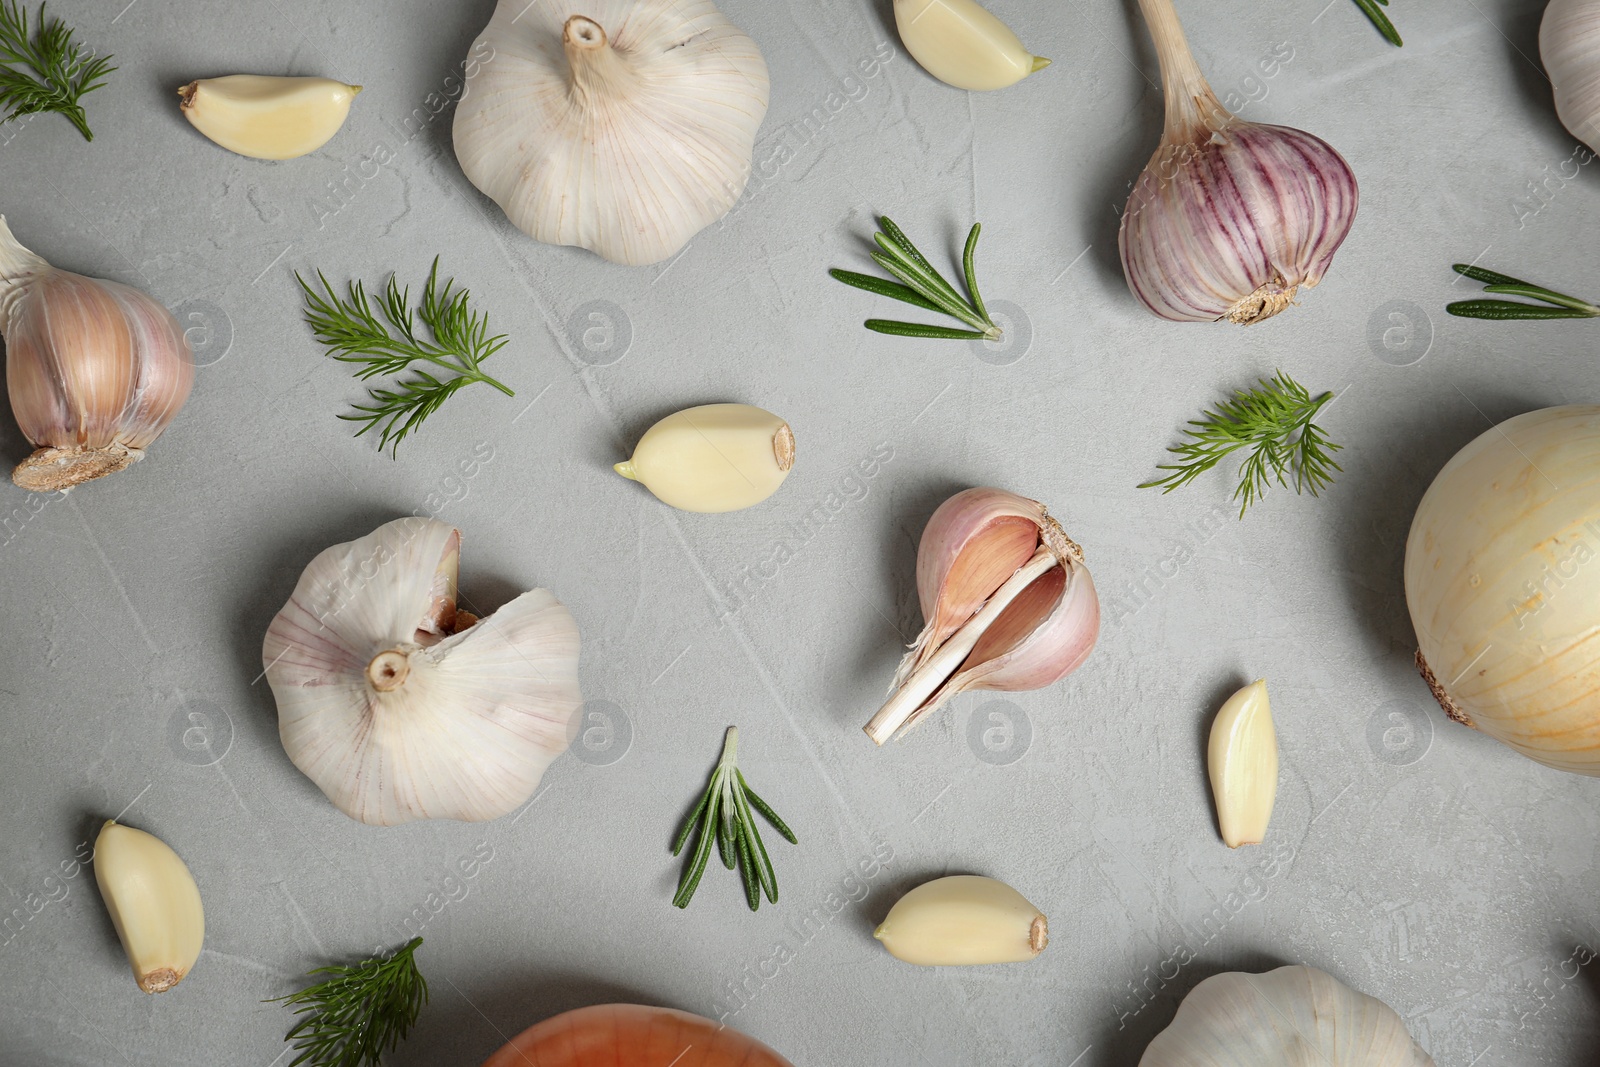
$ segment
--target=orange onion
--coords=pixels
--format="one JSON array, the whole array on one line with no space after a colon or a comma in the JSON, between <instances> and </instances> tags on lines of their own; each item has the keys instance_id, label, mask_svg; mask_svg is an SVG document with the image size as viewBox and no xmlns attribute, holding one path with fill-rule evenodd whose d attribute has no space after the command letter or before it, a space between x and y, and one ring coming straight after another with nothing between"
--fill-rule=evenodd
<instances>
[{"instance_id":1,"label":"orange onion","mask_svg":"<svg viewBox=\"0 0 1600 1067\"><path fill-rule=\"evenodd\" d=\"M674 1064L685 1067L794 1067L790 1062L760 1042L706 1018L673 1009L626 1004L609 1004L578 1009L550 1018L521 1033L484 1063L483 1067L638 1067Z\"/></svg>"}]
</instances>

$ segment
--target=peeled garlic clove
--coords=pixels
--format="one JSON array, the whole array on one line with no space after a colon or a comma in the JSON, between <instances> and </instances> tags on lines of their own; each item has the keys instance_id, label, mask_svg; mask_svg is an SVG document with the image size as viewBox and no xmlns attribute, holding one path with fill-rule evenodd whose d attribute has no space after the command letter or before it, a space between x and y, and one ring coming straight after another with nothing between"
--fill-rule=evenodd
<instances>
[{"instance_id":1,"label":"peeled garlic clove","mask_svg":"<svg viewBox=\"0 0 1600 1067\"><path fill-rule=\"evenodd\" d=\"M1557 114L1567 129L1592 150L1600 153L1600 0L1550 0L1542 19L1539 37L1540 54L1553 89Z\"/></svg>"},{"instance_id":2,"label":"peeled garlic clove","mask_svg":"<svg viewBox=\"0 0 1600 1067\"><path fill-rule=\"evenodd\" d=\"M640 482L659 499L673 507L692 512L713 513L743 509L762 502L778 489L793 466L796 439L786 421L760 408L739 404L715 404L683 409L657 422L642 436L631 458L613 467L623 477Z\"/></svg>"},{"instance_id":3,"label":"peeled garlic clove","mask_svg":"<svg viewBox=\"0 0 1600 1067\"><path fill-rule=\"evenodd\" d=\"M390 825L421 819L490 820L513 811L532 796L545 769L569 744L569 724L581 705L577 673L580 637L571 614L545 589L526 592L481 621L454 606L460 532L436 520L413 517L390 522L364 538L323 551L306 567L290 600L269 626L263 649L265 672L278 706L281 741L291 760L348 816L369 824Z\"/></svg>"},{"instance_id":4,"label":"peeled garlic clove","mask_svg":"<svg viewBox=\"0 0 1600 1067\"><path fill-rule=\"evenodd\" d=\"M894 0L894 11L898 31L908 51L924 69L938 79L957 88L983 91L1007 87L1050 64L1050 60L1032 55L1007 25L974 0Z\"/></svg>"},{"instance_id":5,"label":"peeled garlic clove","mask_svg":"<svg viewBox=\"0 0 1600 1067\"><path fill-rule=\"evenodd\" d=\"M1208 745L1208 765L1222 838L1231 849L1263 841L1275 802L1280 761L1265 680L1259 680L1235 693L1223 706L1213 722Z\"/></svg>"},{"instance_id":6,"label":"peeled garlic clove","mask_svg":"<svg viewBox=\"0 0 1600 1067\"><path fill-rule=\"evenodd\" d=\"M354 98L363 88L320 77L283 77L252 75L237 75L193 81L179 90L181 112L203 135L226 149L248 157L267 160L284 160L304 156L322 147L343 127Z\"/></svg>"},{"instance_id":7,"label":"peeled garlic clove","mask_svg":"<svg viewBox=\"0 0 1600 1067\"><path fill-rule=\"evenodd\" d=\"M1354 222L1359 198L1354 174L1339 153L1321 139L1297 129L1241 121L1222 107L1193 59L1171 0L1139 0L1161 61L1167 125L1159 146L1136 183L1120 224L1119 247L1127 281L1134 296L1154 314L1173 321L1228 321L1247 325L1269 318L1292 304L1298 290L1317 286Z\"/></svg>"},{"instance_id":8,"label":"peeled garlic clove","mask_svg":"<svg viewBox=\"0 0 1600 1067\"><path fill-rule=\"evenodd\" d=\"M1047 918L1012 887L994 879L961 874L940 878L917 886L896 902L874 935L894 957L909 963L925 966L977 965L1028 961L1038 956L1048 943Z\"/></svg>"},{"instance_id":9,"label":"peeled garlic clove","mask_svg":"<svg viewBox=\"0 0 1600 1067\"><path fill-rule=\"evenodd\" d=\"M1149 1044L1138 1067L1431 1067L1435 1061L1413 1041L1399 1015L1382 1002L1347 987L1324 972L1307 966L1287 966L1262 974L1227 972L1204 979L1184 998L1171 1024Z\"/></svg>"},{"instance_id":10,"label":"peeled garlic clove","mask_svg":"<svg viewBox=\"0 0 1600 1067\"><path fill-rule=\"evenodd\" d=\"M1100 614L1097 593L1078 547L1039 504L999 490L964 490L938 509L919 545L918 575L927 625L898 671L890 697L863 729L878 745L914 726L957 694L970 689L1024 691L1050 686L1084 663L1097 640ZM1019 539L1014 518L1021 514L1031 525L1032 533ZM1005 569L1025 545L1030 554L1007 574ZM982 606L968 617L959 617L974 603Z\"/></svg>"},{"instance_id":11,"label":"peeled garlic clove","mask_svg":"<svg viewBox=\"0 0 1600 1067\"><path fill-rule=\"evenodd\" d=\"M198 888L187 866L169 846L149 833L108 820L96 838L93 862L98 887L141 989L147 993L165 992L180 983L198 959L204 938L204 915Z\"/></svg>"},{"instance_id":12,"label":"peeled garlic clove","mask_svg":"<svg viewBox=\"0 0 1600 1067\"><path fill-rule=\"evenodd\" d=\"M43 492L60 491L121 470L143 457L144 451L168 426L188 398L195 377L192 352L176 319L158 301L128 286L58 270L18 243L0 215L0 334L6 342L6 380L13 412L24 435L38 449L15 468L12 481L24 489Z\"/></svg>"},{"instance_id":13,"label":"peeled garlic clove","mask_svg":"<svg viewBox=\"0 0 1600 1067\"><path fill-rule=\"evenodd\" d=\"M696 233L728 212L739 199L749 178L756 133L768 108L768 71L758 47L707 0L635 0L625 5L599 0L591 5L502 0L469 54L469 88L457 106L453 132L457 158L470 181L503 208L511 222L540 242L586 247L610 261L631 265L656 263L675 256ZM493 58L480 66L474 57L486 53Z\"/></svg>"}]
</instances>

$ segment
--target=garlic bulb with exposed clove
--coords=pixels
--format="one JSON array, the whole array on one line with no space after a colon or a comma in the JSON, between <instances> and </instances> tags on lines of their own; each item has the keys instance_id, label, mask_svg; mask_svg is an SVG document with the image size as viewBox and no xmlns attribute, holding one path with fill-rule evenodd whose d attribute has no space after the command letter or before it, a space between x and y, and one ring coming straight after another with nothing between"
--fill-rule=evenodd
<instances>
[{"instance_id":1,"label":"garlic bulb with exposed clove","mask_svg":"<svg viewBox=\"0 0 1600 1067\"><path fill-rule=\"evenodd\" d=\"M1173 1021L1148 1045L1138 1067L1432 1067L1434 1060L1413 1041L1398 1013L1379 1000L1351 989L1324 972L1307 966L1286 966L1261 974L1227 972L1204 979L1184 998Z\"/></svg>"},{"instance_id":2,"label":"garlic bulb with exposed clove","mask_svg":"<svg viewBox=\"0 0 1600 1067\"><path fill-rule=\"evenodd\" d=\"M1557 114L1567 130L1593 150L1600 153L1600 0L1550 0L1542 19L1539 38L1540 54L1553 89Z\"/></svg>"},{"instance_id":3,"label":"garlic bulb with exposed clove","mask_svg":"<svg viewBox=\"0 0 1600 1067\"><path fill-rule=\"evenodd\" d=\"M1228 321L1248 325L1273 316L1293 303L1297 290L1317 286L1355 220L1358 198L1355 176L1343 158L1323 140L1297 129L1242 121L1221 106L1191 54L1171 0L1139 0L1160 59L1166 115L1163 139L1134 187L1120 225L1119 248L1130 291L1152 313L1172 321Z\"/></svg>"},{"instance_id":4,"label":"garlic bulb with exposed clove","mask_svg":"<svg viewBox=\"0 0 1600 1067\"><path fill-rule=\"evenodd\" d=\"M722 217L740 197L750 174L755 135L768 107L769 75L758 47L707 0L501 0L473 50L492 48L493 60L483 66L457 107L453 135L458 161L473 184L499 204L513 223L539 241L585 247L614 262L639 266L672 258L702 228Z\"/></svg>"},{"instance_id":5,"label":"garlic bulb with exposed clove","mask_svg":"<svg viewBox=\"0 0 1600 1067\"><path fill-rule=\"evenodd\" d=\"M526 592L483 620L456 608L460 531L435 520L412 517L391 521L366 537L325 550L306 567L290 600L269 626L263 649L265 673L278 704L281 739L290 758L344 813L367 824L392 825L426 817L486 821L511 812L532 795L546 767L569 744L569 726L581 703L577 675L579 635L571 614L545 589Z\"/></svg>"},{"instance_id":6,"label":"garlic bulb with exposed clove","mask_svg":"<svg viewBox=\"0 0 1600 1067\"><path fill-rule=\"evenodd\" d=\"M997 488L973 488L954 495L935 511L922 535L918 549L917 583L925 626L898 669L890 698L863 729L878 745L914 725L959 692L969 689L1020 691L1047 687L1080 666L1092 650L1098 635L1100 615L1097 594L1079 549L1040 503Z\"/></svg>"},{"instance_id":7,"label":"garlic bulb with exposed clove","mask_svg":"<svg viewBox=\"0 0 1600 1067\"><path fill-rule=\"evenodd\" d=\"M190 395L195 367L188 342L173 315L152 297L125 285L58 270L17 241L0 215L0 334L6 342L6 378L12 409L20 429L37 450L18 465L11 476L21 488L44 492L58 491L121 470L143 457L144 451L166 429Z\"/></svg>"}]
</instances>

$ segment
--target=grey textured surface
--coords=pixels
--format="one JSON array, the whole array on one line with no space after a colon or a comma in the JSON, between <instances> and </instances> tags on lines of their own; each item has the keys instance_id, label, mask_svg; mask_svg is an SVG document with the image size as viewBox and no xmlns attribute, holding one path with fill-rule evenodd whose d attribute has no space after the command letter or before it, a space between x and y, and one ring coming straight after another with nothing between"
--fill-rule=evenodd
<instances>
[{"instance_id":1,"label":"grey textured surface","mask_svg":"<svg viewBox=\"0 0 1600 1067\"><path fill-rule=\"evenodd\" d=\"M59 11L122 67L90 103L92 146L55 116L0 129L0 205L21 240L61 266L142 286L181 313L204 362L190 405L140 466L55 500L0 487L0 727L0 884L11 919L0 942L0 1064L282 1065L287 1012L271 1003L311 967L422 933L434 1000L395 1065L471 1065L536 1020L585 1003L626 998L719 1015L806 1067L851 1064L1130 1067L1188 989L1210 972L1306 961L1394 1005L1441 1065L1579 1067L1597 1055L1595 868L1597 782L1544 769L1442 718L1414 673L1399 568L1412 508L1443 461L1495 419L1594 395L1594 324L1485 325L1446 318L1453 260L1474 260L1581 294L1600 290L1591 259L1600 182L1556 120L1537 60L1538 3L1396 4L1405 50L1384 45L1348 0L1183 2L1192 44L1220 94L1252 98L1243 115L1309 128L1346 154L1362 183L1361 215L1325 283L1288 314L1249 330L1160 323L1132 303L1115 260L1116 211L1160 133L1153 55L1130 3L993 3L1052 68L1002 93L966 95L933 82L899 48L884 0L727 1L722 8L765 49L774 89L747 198L668 267L628 269L526 239L465 182L452 157L445 94L491 3L103 3L62 1ZM418 510L465 531L465 595L486 607L539 583L568 603L583 629L587 731L516 820L371 829L342 817L283 756L258 654L266 625L316 551ZM1046 501L1085 549L1107 612L1100 648L1067 682L1034 694L970 696L905 742L878 751L859 733L919 621L912 580L916 536L938 501L971 484L1000 485ZM359 390L301 325L292 270L419 283L435 253L514 342L494 363L516 399L474 388L450 402L392 462L333 417ZM1324 424L1345 447L1343 476L1320 501L1280 492L1236 522L1220 475L1166 498L1138 489L1183 420L1228 389L1279 367L1339 396ZM649 423L678 406L723 399L757 403L791 420L800 463L777 497L735 516L675 514L608 470ZM976 216L988 295L1027 309L1012 350L884 338L859 327L882 303L829 281L827 266L854 266L880 209L942 259ZM121 812L186 857L207 903L207 950L179 990L152 999L136 991L87 868L67 877L99 820ZM1050 915L1053 945L1032 965L933 972L894 962L868 936L899 892L926 877L963 870L1003 877ZM171 91L189 78L240 71L326 74L366 84L346 131L313 157L272 166L223 153L179 118ZM687 913L668 905L677 871L665 846L734 722L749 776L802 836L776 852L783 901L750 915L735 878L713 869ZM1267 846L1232 853L1217 840L1204 772L1203 731L1223 695L1256 675L1270 679L1284 761L1279 806ZM26 448L6 416L0 446L13 462Z\"/></svg>"}]
</instances>

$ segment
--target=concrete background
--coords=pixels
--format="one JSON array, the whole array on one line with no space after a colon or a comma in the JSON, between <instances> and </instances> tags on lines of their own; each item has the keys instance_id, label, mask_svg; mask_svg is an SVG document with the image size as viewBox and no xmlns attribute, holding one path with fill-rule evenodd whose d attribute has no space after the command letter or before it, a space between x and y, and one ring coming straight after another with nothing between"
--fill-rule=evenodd
<instances>
[{"instance_id":1,"label":"concrete background","mask_svg":"<svg viewBox=\"0 0 1600 1067\"><path fill-rule=\"evenodd\" d=\"M1595 399L1595 323L1489 324L1447 318L1454 261L1469 260L1584 295L1600 292L1592 255L1600 179L1556 119L1537 57L1538 3L1395 4L1405 49L1384 44L1349 0L1182 3L1199 63L1246 117L1309 128L1345 153L1362 183L1360 216L1325 283L1289 313L1251 330L1158 322L1127 295L1114 249L1119 207L1161 132L1155 61L1131 0L1077 6L995 0L994 9L1055 66L1002 93L966 95L933 81L899 47L888 0L727 0L722 9L763 46L774 90L746 200L668 266L628 269L526 239L462 178L451 154L446 95L490 2L61 3L56 10L121 68L88 102L93 145L57 116L0 128L0 205L20 239L60 266L141 286L178 311L203 363L190 404L139 467L57 499L0 487L0 605L9 638L0 649L0 887L15 919L0 942L0 1064L283 1065L284 995L307 969L422 934L433 999L395 1065L474 1065L522 1028L569 1007L622 998L720 1015L805 1066L846 1064L1131 1067L1192 985L1215 971L1306 961L1393 1005L1441 1065L1579 1067L1600 1046L1596 902L1597 783L1542 768L1442 718L1415 674L1399 569L1412 508L1443 461L1494 421L1540 406ZM584 633L585 733L514 820L372 829L341 816L283 755L259 659L264 629L315 552L417 510L461 527L467 600L490 607L537 583L570 605ZM1099 649L1068 681L1038 693L970 695L904 742L878 751L859 733L920 621L912 582L916 537L939 501L972 484L1000 485L1046 501L1086 551L1107 615ZM475 387L454 399L392 460L334 417L362 392L302 325L293 271L420 284L435 254L512 342L491 364L517 397ZM1136 489L1200 407L1278 367L1340 398L1325 414L1345 471L1321 500L1278 491L1237 522L1220 473L1168 497ZM757 403L791 420L799 466L769 503L735 516L677 514L609 471L646 427L671 409L720 399ZM116 815L169 841L191 865L207 904L207 950L179 990L154 998L137 992L87 867L68 877L101 819ZM978 218L986 294L1013 307L1010 347L884 338L858 324L891 308L827 279L828 266L858 266L875 212L887 211L940 262ZM898 894L927 877L966 870L1006 879L1049 914L1054 943L1029 966L919 970L890 959L868 936ZM240 72L325 74L366 85L345 131L311 158L268 165L224 153L182 121L172 91L190 78ZM783 900L751 915L736 878L713 868L686 913L669 906L678 869L666 846L735 722L746 774L801 835L774 851ZM1215 836L1202 739L1220 699L1255 676L1269 678L1284 761L1278 810L1266 845L1232 853ZM0 446L10 462L27 450L6 416Z\"/></svg>"}]
</instances>

